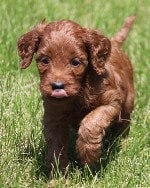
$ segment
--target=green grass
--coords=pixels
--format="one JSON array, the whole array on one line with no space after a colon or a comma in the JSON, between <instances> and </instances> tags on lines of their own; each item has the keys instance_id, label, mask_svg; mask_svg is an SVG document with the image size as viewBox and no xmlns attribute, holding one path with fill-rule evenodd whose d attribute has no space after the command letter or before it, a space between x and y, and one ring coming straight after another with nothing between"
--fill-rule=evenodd
<instances>
[{"instance_id":1,"label":"green grass","mask_svg":"<svg viewBox=\"0 0 150 188\"><path fill-rule=\"evenodd\" d=\"M125 17L136 13L136 22L124 46L124 50L129 56L133 63L135 75L134 79L136 91L136 96L135 107L132 119L132 126L128 141L128 148L117 151L117 146L111 150L109 159L105 151L104 160L97 173L93 175L89 169L85 167L82 172L76 168L69 175L69 180L66 184L60 175L56 187L89 187L93 188L98 187L107 188L146 187L150 187L150 161L149 157L150 153L150 94L150 66L149 59L150 39L149 35L150 21L150 5L148 0L126 0L122 1L118 0L111 1L99 0L76 0L78 1L70 0L66 1L62 0L28 0L24 1L20 0L1 0L0 5L0 76L0 100L1 104L0 117L0 187L5 188L12 187L16 188L19 187L23 188L30 187L49 187L50 181L47 177L47 170L44 163L45 149L44 139L42 133L42 123L41 123L43 111L40 93L38 88L39 82L38 74L34 62L26 71L21 71L19 67L19 59L17 54L16 45L18 37L44 18L49 21L67 18L72 19L84 26L102 30L107 36L111 37L120 27Z\"/></svg>"}]
</instances>

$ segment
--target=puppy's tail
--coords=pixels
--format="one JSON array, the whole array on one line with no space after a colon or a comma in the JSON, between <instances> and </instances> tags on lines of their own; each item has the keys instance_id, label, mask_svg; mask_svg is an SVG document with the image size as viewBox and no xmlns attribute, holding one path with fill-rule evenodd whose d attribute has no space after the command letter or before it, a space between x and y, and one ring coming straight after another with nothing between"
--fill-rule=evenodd
<instances>
[{"instance_id":1,"label":"puppy's tail","mask_svg":"<svg viewBox=\"0 0 150 188\"><path fill-rule=\"evenodd\" d=\"M126 39L133 24L135 19L135 16L129 16L129 18L128 16L124 22L123 26L122 27L119 31L111 40L113 44L120 48L121 48Z\"/></svg>"}]
</instances>

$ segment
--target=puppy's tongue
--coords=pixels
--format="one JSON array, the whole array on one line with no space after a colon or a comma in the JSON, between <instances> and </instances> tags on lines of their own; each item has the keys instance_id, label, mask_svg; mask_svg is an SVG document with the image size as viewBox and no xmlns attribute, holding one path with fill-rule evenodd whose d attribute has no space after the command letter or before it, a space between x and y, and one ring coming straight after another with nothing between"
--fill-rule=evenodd
<instances>
[{"instance_id":1,"label":"puppy's tongue","mask_svg":"<svg viewBox=\"0 0 150 188\"><path fill-rule=\"evenodd\" d=\"M51 96L57 98L61 98L68 97L68 96L65 90L63 89L56 89L52 92Z\"/></svg>"}]
</instances>

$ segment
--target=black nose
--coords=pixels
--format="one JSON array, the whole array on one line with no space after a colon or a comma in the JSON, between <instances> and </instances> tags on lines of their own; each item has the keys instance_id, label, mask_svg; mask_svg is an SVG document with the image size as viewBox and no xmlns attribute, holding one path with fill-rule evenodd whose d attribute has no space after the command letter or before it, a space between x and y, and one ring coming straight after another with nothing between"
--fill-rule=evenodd
<instances>
[{"instance_id":1,"label":"black nose","mask_svg":"<svg viewBox=\"0 0 150 188\"><path fill-rule=\"evenodd\" d=\"M65 86L64 83L60 82L56 82L52 83L52 90L59 89L64 89Z\"/></svg>"}]
</instances>

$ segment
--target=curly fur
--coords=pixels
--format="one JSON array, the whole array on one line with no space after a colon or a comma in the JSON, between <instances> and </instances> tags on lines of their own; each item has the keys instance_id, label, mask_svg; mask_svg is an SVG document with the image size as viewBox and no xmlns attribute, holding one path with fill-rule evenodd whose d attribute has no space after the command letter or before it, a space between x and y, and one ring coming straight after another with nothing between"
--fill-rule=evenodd
<instances>
[{"instance_id":1,"label":"curly fur","mask_svg":"<svg viewBox=\"0 0 150 188\"><path fill-rule=\"evenodd\" d=\"M130 117L134 104L134 97L133 74L131 63L127 56L122 52L121 47L126 38L135 18L129 17L117 35L110 40L100 33L94 30L85 28L70 20L65 20L48 23L42 22L31 30L19 38L18 43L18 51L21 58L21 68L25 68L29 66L35 53L35 57L40 77L40 90L42 95L44 108L44 134L46 142L48 146L48 153L46 158L47 164L50 169L55 165L55 156L60 162L59 167L63 171L69 163L67 151L69 142L69 124L76 128L78 136L76 142L76 150L80 161L84 164L91 164L97 161L100 157L101 151L102 140L108 127L117 135L120 134L127 136L129 131L130 123ZM54 84L61 84L61 88L54 88Z\"/></svg>"}]
</instances>

